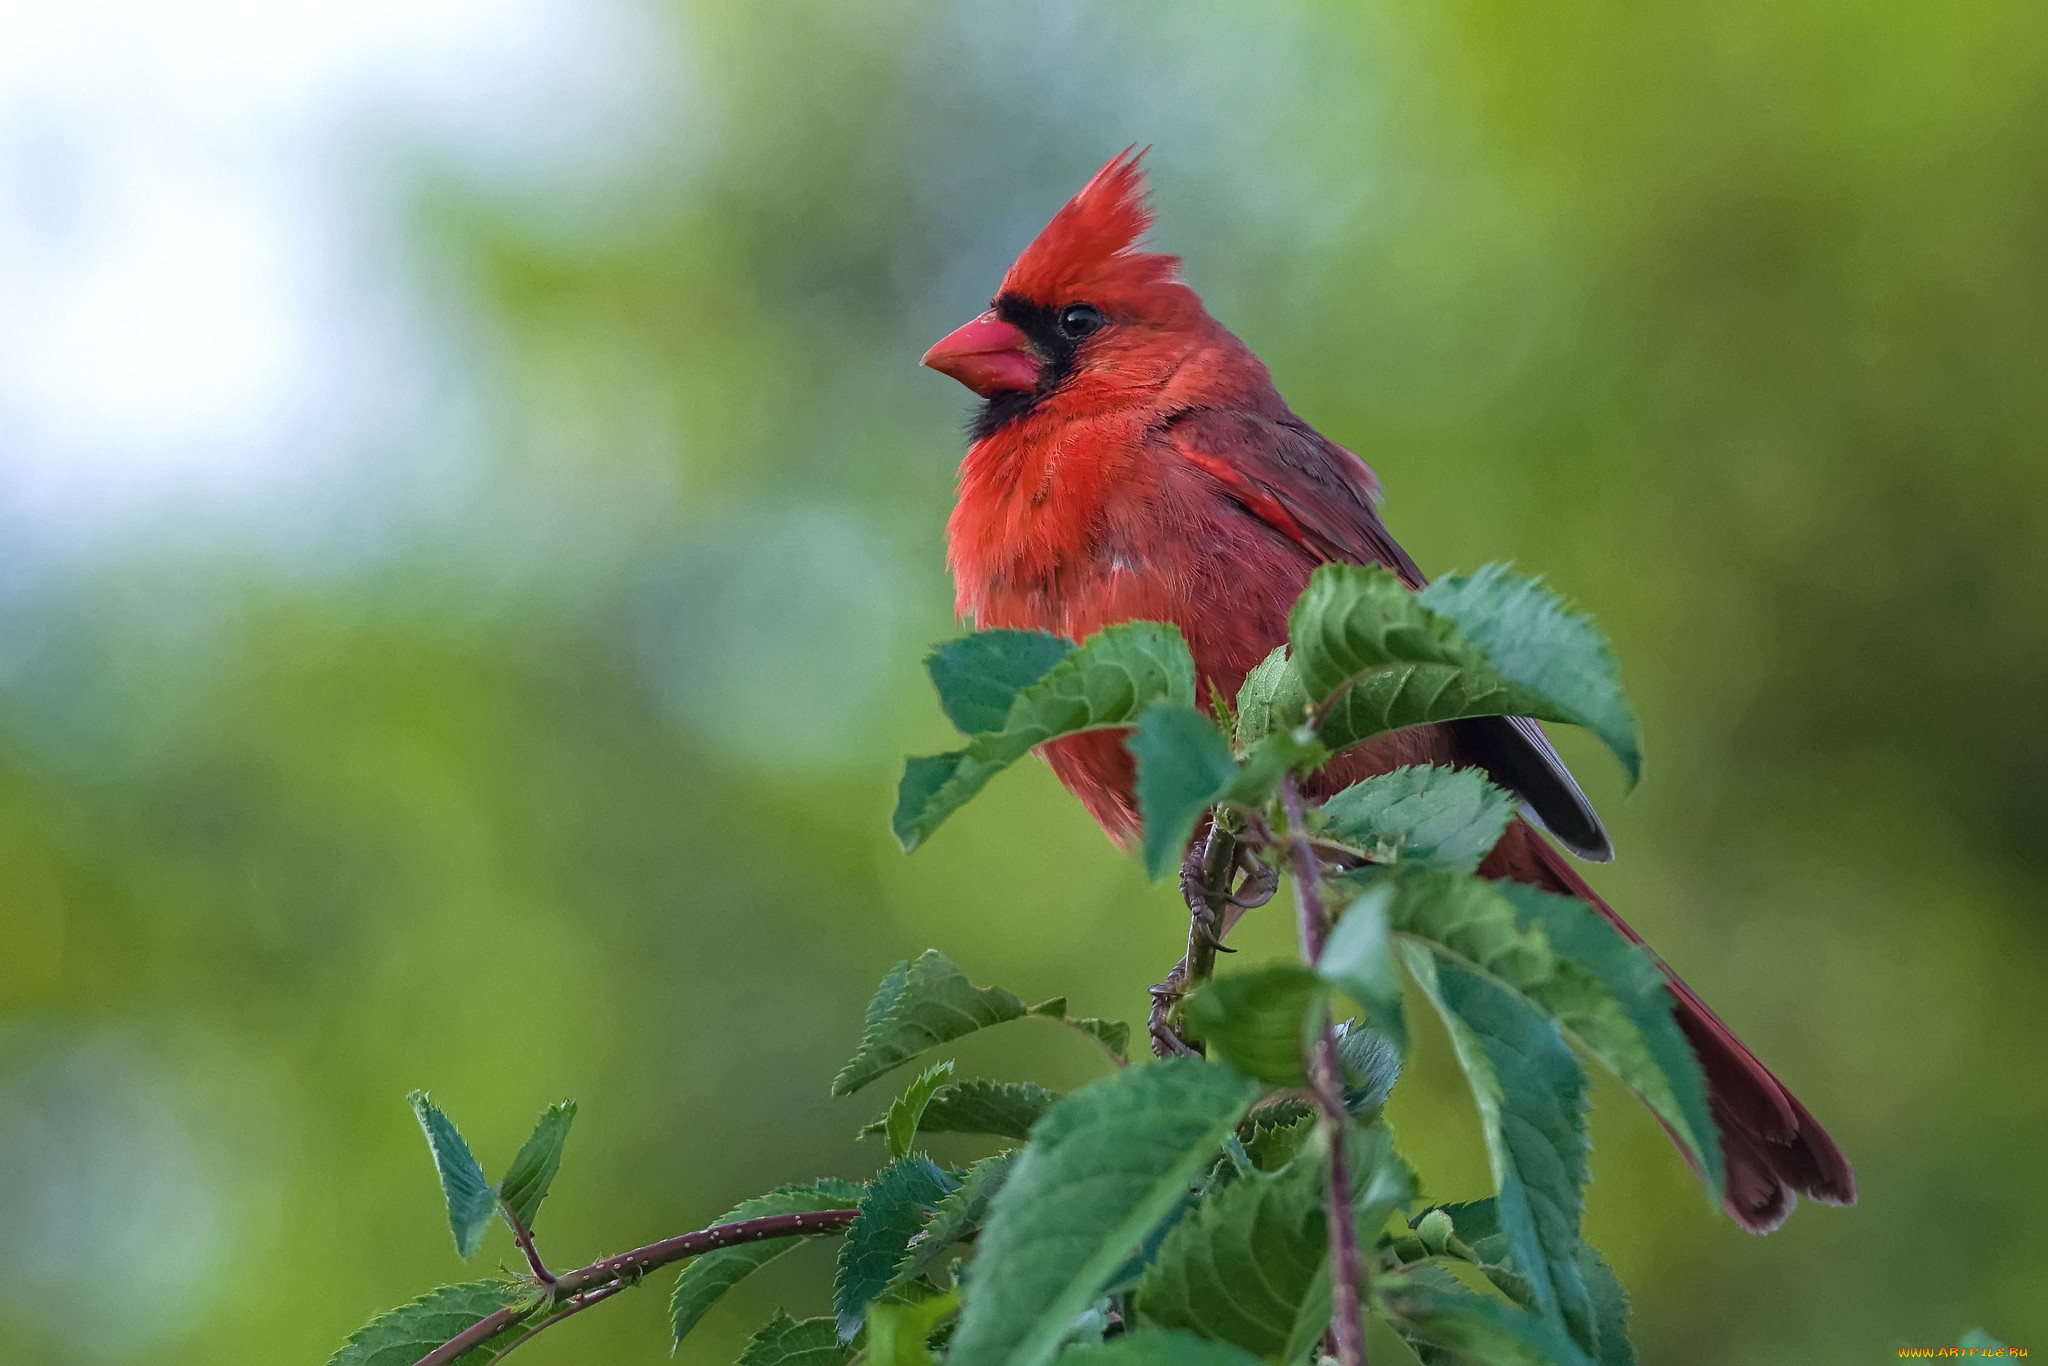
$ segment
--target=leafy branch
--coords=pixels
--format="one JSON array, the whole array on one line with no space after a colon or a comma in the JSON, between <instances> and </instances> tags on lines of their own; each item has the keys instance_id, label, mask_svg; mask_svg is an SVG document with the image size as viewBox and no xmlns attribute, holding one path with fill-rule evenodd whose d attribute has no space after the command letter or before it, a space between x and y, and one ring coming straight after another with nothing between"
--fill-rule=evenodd
<instances>
[{"instance_id":1,"label":"leafy branch","mask_svg":"<svg viewBox=\"0 0 2048 1366\"><path fill-rule=\"evenodd\" d=\"M1407 767L1311 802L1319 769L1347 747L1397 728L1470 716L1523 715L1585 726L1635 775L1641 765L1633 721L1598 631L1535 581L1493 567L1412 593L1384 571L1325 565L1293 609L1288 642L1249 674L1234 701L1198 710L1194 664L1174 627L1140 621L1075 642L1023 630L979 632L938 647L926 662L943 711L966 738L960 749L907 761L891 827L911 850L1011 764L1045 742L1088 731L1119 731L1135 762L1141 861L1155 879L1177 870L1190 921L1185 955L1152 991L1148 1033L1156 1061L1126 1066L1127 1026L981 984L936 950L892 967L869 1002L858 1046L830 1087L847 1097L916 1062L920 1069L867 1128L885 1155L865 1182L826 1177L745 1200L712 1226L554 1275L546 1268L532 1228L562 1155L574 1106L551 1107L502 1179L490 1183L447 1114L416 1094L458 1254L472 1256L494 1215L510 1227L528 1274L444 1287L370 1322L330 1366L474 1366L680 1262L670 1304L673 1340L683 1341L731 1288L809 1237L840 1237L828 1313L797 1319L779 1310L750 1340L742 1366L1250 1366L1260 1360L1364 1366L1368 1321L1383 1321L1427 1363L1632 1364L1620 1283L1579 1234L1588 1151L1583 1056L1610 1070L1659 1117L1717 1200L1725 1177L1705 1085L1655 961L1582 902L1479 879L1475 870L1512 820L1515 800L1476 771ZM1493 1189L1465 1201L1429 1202L1379 1116L1402 1066L1411 996L1441 1016L1478 1105ZM1104 1075L1064 1095L1030 1081L961 1076L948 1050L966 1036L1031 1018L1083 1032L1108 1055ZM1229 932L1286 878L1293 883L1300 958L1218 972ZM933 1132L980 1135L993 1150L962 1167L937 1162L918 1145Z\"/></svg>"}]
</instances>

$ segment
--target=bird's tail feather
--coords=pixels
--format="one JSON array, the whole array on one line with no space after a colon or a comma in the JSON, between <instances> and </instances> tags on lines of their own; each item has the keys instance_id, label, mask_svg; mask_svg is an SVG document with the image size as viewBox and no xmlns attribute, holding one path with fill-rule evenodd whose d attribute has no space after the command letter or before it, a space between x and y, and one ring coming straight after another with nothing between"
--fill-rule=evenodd
<instances>
[{"instance_id":1,"label":"bird's tail feather","mask_svg":"<svg viewBox=\"0 0 2048 1366\"><path fill-rule=\"evenodd\" d=\"M1710 1111L1719 1131L1726 1174L1724 1208L1739 1225L1754 1233L1771 1232L1787 1218L1801 1194L1826 1203L1851 1204L1856 1199L1854 1172L1841 1150L1811 1114L1670 968L1657 959L1673 996L1676 1019L1699 1060L1708 1085ZM1517 817L1480 871L1484 876L1505 878L1587 900L1627 938L1649 951L1643 940L1585 884L1562 855L1526 822Z\"/></svg>"}]
</instances>

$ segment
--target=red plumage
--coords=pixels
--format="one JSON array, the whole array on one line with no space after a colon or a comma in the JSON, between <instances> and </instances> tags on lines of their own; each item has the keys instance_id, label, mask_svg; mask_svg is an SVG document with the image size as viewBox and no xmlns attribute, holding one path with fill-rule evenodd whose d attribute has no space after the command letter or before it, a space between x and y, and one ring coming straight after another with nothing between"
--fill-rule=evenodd
<instances>
[{"instance_id":1,"label":"red plumage","mask_svg":"<svg viewBox=\"0 0 2048 1366\"><path fill-rule=\"evenodd\" d=\"M987 399L964 462L947 537L959 611L984 627L1037 628L1080 639L1107 624L1139 618L1172 621L1187 639L1206 696L1211 685L1234 697L1247 671L1286 639L1287 612L1319 562L1385 564L1418 588L1424 579L1378 518L1378 481L1361 459L1315 432L1285 405L1263 365L1178 278L1178 259L1138 247L1151 222L1137 156L1127 153L1107 164L1051 221L1009 270L991 310L936 345L925 362L960 379ZM1854 1200L1854 1173L1830 1136L1668 967L1679 1023L1703 1062L1727 1167L1727 1210L1744 1227L1762 1233L1782 1223L1799 1193L1837 1204ZM1349 750L1315 776L1315 796L1407 762L1478 764L1518 792L1574 847L1603 857L1605 833L1538 732L1492 721L1411 728ZM1118 733L1089 733L1046 746L1052 769L1119 844L1137 831L1132 762ZM1586 898L1632 939L1641 942L1534 827L1517 817L1481 872Z\"/></svg>"}]
</instances>

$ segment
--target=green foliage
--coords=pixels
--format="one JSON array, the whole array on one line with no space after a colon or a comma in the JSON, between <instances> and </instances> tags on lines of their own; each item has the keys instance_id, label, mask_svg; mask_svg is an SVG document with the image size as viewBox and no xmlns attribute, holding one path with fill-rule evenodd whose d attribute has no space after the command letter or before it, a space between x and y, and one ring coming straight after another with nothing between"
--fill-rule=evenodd
<instances>
[{"instance_id":1,"label":"green foliage","mask_svg":"<svg viewBox=\"0 0 2048 1366\"><path fill-rule=\"evenodd\" d=\"M1185 1332L1142 1329L1102 1343L1081 1344L1066 1350L1058 1359L1062 1366L1257 1366L1257 1359L1243 1350Z\"/></svg>"},{"instance_id":2,"label":"green foliage","mask_svg":"<svg viewBox=\"0 0 2048 1366\"><path fill-rule=\"evenodd\" d=\"M997 774L1046 740L1091 730L1132 725L1149 704L1162 698L1192 707L1195 698L1193 666L1177 629L1160 623L1138 622L1106 627L1075 647L1040 677L1017 691L999 728L975 733L964 749L908 761L892 825L905 850L913 849ZM969 718L986 719L993 710L984 700L1015 681L1022 669L1007 659L1002 666L971 677L951 676L950 686L963 697L973 688L985 702L966 706ZM980 664L988 657L962 653L961 659Z\"/></svg>"},{"instance_id":3,"label":"green foliage","mask_svg":"<svg viewBox=\"0 0 2048 1366\"><path fill-rule=\"evenodd\" d=\"M497 1197L464 1139L449 1118L430 1101L425 1091L414 1091L407 1098L428 1140L444 1195L449 1222L458 1253L465 1260L474 1254L497 1207Z\"/></svg>"},{"instance_id":4,"label":"green foliage","mask_svg":"<svg viewBox=\"0 0 2048 1366\"><path fill-rule=\"evenodd\" d=\"M840 1342L833 1319L827 1316L795 1321L779 1309L773 1318L753 1334L738 1361L738 1366L838 1366L853 1359L853 1351Z\"/></svg>"},{"instance_id":5,"label":"green foliage","mask_svg":"<svg viewBox=\"0 0 2048 1366\"><path fill-rule=\"evenodd\" d=\"M1482 715L1519 715L1583 725L1604 740L1634 779L1641 768L1634 721L1621 694L1608 648L1588 620L1570 611L1540 584L1491 565L1469 578L1448 577L1417 595L1382 568L1332 564L1318 567L1289 618L1290 663L1310 701L1326 707L1320 737L1332 750L1402 727ZM1276 699L1292 698L1284 681L1273 688Z\"/></svg>"},{"instance_id":6,"label":"green foliage","mask_svg":"<svg viewBox=\"0 0 2048 1366\"><path fill-rule=\"evenodd\" d=\"M947 718L965 736L1000 731L1021 691L1040 680L1073 649L1073 642L1044 632L1004 629L974 632L935 647L926 660L926 667Z\"/></svg>"},{"instance_id":7,"label":"green foliage","mask_svg":"<svg viewBox=\"0 0 2048 1366\"><path fill-rule=\"evenodd\" d=\"M1497 1299L1473 1292L1434 1267L1383 1276L1374 1287L1377 1302L1400 1335L1415 1349L1424 1366L1453 1366L1473 1360L1501 1366L1593 1366L1583 1349L1550 1321Z\"/></svg>"},{"instance_id":8,"label":"green foliage","mask_svg":"<svg viewBox=\"0 0 2048 1366\"><path fill-rule=\"evenodd\" d=\"M926 1341L938 1324L958 1308L959 1292L955 1291L912 1302L877 1304L869 1310L866 1348L862 1358L866 1366L930 1366L935 1359Z\"/></svg>"},{"instance_id":9,"label":"green foliage","mask_svg":"<svg viewBox=\"0 0 2048 1366\"><path fill-rule=\"evenodd\" d=\"M996 1193L1007 1179L1018 1151L1009 1150L972 1164L956 1188L940 1202L922 1231L912 1239L890 1282L891 1287L922 1277L946 1257L954 1245L980 1231Z\"/></svg>"},{"instance_id":10,"label":"green foliage","mask_svg":"<svg viewBox=\"0 0 2048 1366\"><path fill-rule=\"evenodd\" d=\"M518 1225L531 1231L538 1211L558 1170L564 1146L576 1113L574 1101L563 1101L548 1108L498 1184L498 1197Z\"/></svg>"},{"instance_id":11,"label":"green foliage","mask_svg":"<svg viewBox=\"0 0 2048 1366\"><path fill-rule=\"evenodd\" d=\"M1529 1281L1538 1312L1560 1324L1580 1345L1591 1346L1594 1331L1589 1293L1577 1260L1583 1185L1585 1181L1584 1076L1558 1028L1520 998L1488 978L1448 962L1437 963L1424 949L1413 945L1403 947L1411 971L1444 1020L1478 1106L1496 1186L1498 1218L1513 1263Z\"/></svg>"},{"instance_id":12,"label":"green foliage","mask_svg":"<svg viewBox=\"0 0 2048 1366\"><path fill-rule=\"evenodd\" d=\"M1256 1092L1252 1083L1228 1069L1189 1059L1132 1068L1091 1083L1064 1098L1045 1115L995 1200L977 1258L973 1294L967 1301L949 1355L950 1366L1036 1366L1055 1357L1069 1324L1103 1289L1127 1257L1182 1199L1189 1181L1214 1155Z\"/></svg>"},{"instance_id":13,"label":"green foliage","mask_svg":"<svg viewBox=\"0 0 2048 1366\"><path fill-rule=\"evenodd\" d=\"M785 1187L736 1207L719 1224L845 1210L853 1217L755 1226L669 1242L562 1277L560 1287L623 1289L652 1265L687 1258L670 1301L677 1342L738 1281L825 1229L841 1230L829 1319L777 1315L754 1335L741 1362L761 1366L1010 1366L1241 1366L1260 1359L1300 1366L1319 1347L1334 1313L1333 1217L1348 1220L1367 1310L1408 1341L1424 1365L1634 1366L1624 1291L1579 1230L1586 1171L1585 1078L1572 1045L1614 1071L1681 1140L1717 1192L1723 1176L1703 1082L1658 964L1585 903L1475 876L1512 814L1514 799L1473 771L1408 767L1357 783L1306 815L1311 839L1351 854L1340 869L1301 869L1271 830L1292 829L1293 808L1275 799L1282 778L1312 774L1333 746L1421 720L1512 711L1581 721L1634 767L1633 727L1599 636L1536 583L1489 569L1416 596L1383 571L1324 566L1291 616L1291 645L1257 667L1218 724L1193 707L1193 670L1177 633L1145 623L1107 629L1078 646L1033 632L980 632L942 646L926 661L946 714L972 737L967 748L907 768L897 830L913 845L998 769L1046 739L1090 728L1129 727L1148 872L1170 871L1205 809L1225 807L1240 850L1289 875L1321 878L1324 905L1342 905L1315 963L1277 962L1196 982L1167 1018L1210 1055L1122 1067L1129 1027L977 984L936 949L892 966L867 1006L859 1048L831 1083L840 1096L974 1032L1031 1015L1058 1021L1102 1044L1120 1068L1063 1096L1030 1081L957 1079L950 1058L927 1065L864 1131L883 1135L889 1158L872 1179ZM1417 1180L1380 1117L1407 1047L1404 977L1439 1012L1476 1099L1496 1193L1487 1199L1424 1208L1405 1233L1387 1223L1419 1200ZM551 1107L495 1189L447 1117L416 1095L461 1251L471 1253L494 1207L529 1228L559 1165L574 1106ZM543 1323L545 1295L523 1281L446 1288L374 1322L344 1348L345 1366L408 1361L507 1302ZM1367 1012L1334 1025L1341 1094L1306 1100L1308 1056L1338 991ZM915 1148L932 1131L1019 1139L1023 1146L950 1170ZM521 1329L509 1329L473 1359L501 1350Z\"/></svg>"},{"instance_id":14,"label":"green foliage","mask_svg":"<svg viewBox=\"0 0 2048 1366\"><path fill-rule=\"evenodd\" d=\"M328 1366L412 1366L420 1357L504 1307L532 1300L531 1288L518 1282L499 1279L445 1286L379 1316L353 1334L329 1361ZM460 1366L476 1366L499 1355L519 1331L515 1326L462 1356Z\"/></svg>"},{"instance_id":15,"label":"green foliage","mask_svg":"<svg viewBox=\"0 0 2048 1366\"><path fill-rule=\"evenodd\" d=\"M1187 998L1182 1008L1193 1035L1206 1043L1218 1058L1247 1075L1277 1085L1300 1085L1303 1080L1303 1050L1307 1031L1315 1025L1311 1007L1319 1000L1322 986L1315 974L1298 964L1276 963L1265 967L1216 977Z\"/></svg>"},{"instance_id":16,"label":"green foliage","mask_svg":"<svg viewBox=\"0 0 2048 1366\"><path fill-rule=\"evenodd\" d=\"M1393 890L1384 885L1367 890L1344 911L1325 943L1315 969L1322 979L1345 992L1366 1009L1368 1021L1398 1054L1408 1046L1399 969L1394 961L1389 913Z\"/></svg>"},{"instance_id":17,"label":"green foliage","mask_svg":"<svg viewBox=\"0 0 2048 1366\"><path fill-rule=\"evenodd\" d=\"M670 1318L673 1341L678 1343L695 1327L709 1307L734 1286L761 1267L796 1248L804 1239L803 1234L716 1249L686 1263L670 1296ZM773 1215L857 1207L864 1190L860 1184L828 1178L811 1184L786 1186L741 1203L713 1223L726 1224Z\"/></svg>"},{"instance_id":18,"label":"green foliage","mask_svg":"<svg viewBox=\"0 0 2048 1366\"><path fill-rule=\"evenodd\" d=\"M893 1158L902 1158L908 1155L925 1112L934 1093L949 1080L954 1070L954 1062L946 1060L932 1066L921 1073L897 1100L893 1102L883 1122L886 1148Z\"/></svg>"},{"instance_id":19,"label":"green foliage","mask_svg":"<svg viewBox=\"0 0 2048 1366\"><path fill-rule=\"evenodd\" d=\"M945 1132L988 1135L1022 1140L1028 1136L1031 1127L1060 1096L1034 1082L1016 1082L977 1078L941 1085L926 1102L917 1125L918 1132ZM886 1119L873 1122L860 1131L862 1137L884 1132Z\"/></svg>"},{"instance_id":20,"label":"green foliage","mask_svg":"<svg viewBox=\"0 0 2048 1366\"><path fill-rule=\"evenodd\" d=\"M1515 799L1476 770L1422 765L1404 767L1357 782L1329 799L1320 807L1319 836L1352 846L1380 864L1415 863L1473 872L1498 840L1514 813Z\"/></svg>"},{"instance_id":21,"label":"green foliage","mask_svg":"<svg viewBox=\"0 0 2048 1366\"><path fill-rule=\"evenodd\" d=\"M1209 718L1189 705L1160 701L1147 709L1126 742L1136 761L1135 791L1142 820L1141 857L1148 874L1157 879L1176 867L1198 819L1238 773L1228 743Z\"/></svg>"},{"instance_id":22,"label":"green foliage","mask_svg":"<svg viewBox=\"0 0 2048 1366\"><path fill-rule=\"evenodd\" d=\"M860 1328L867 1306L889 1287L913 1237L922 1229L942 1200L959 1188L959 1180L921 1153L893 1159L868 1184L858 1205L858 1216L841 1243L834 1283L834 1307L841 1339L849 1341Z\"/></svg>"}]
</instances>

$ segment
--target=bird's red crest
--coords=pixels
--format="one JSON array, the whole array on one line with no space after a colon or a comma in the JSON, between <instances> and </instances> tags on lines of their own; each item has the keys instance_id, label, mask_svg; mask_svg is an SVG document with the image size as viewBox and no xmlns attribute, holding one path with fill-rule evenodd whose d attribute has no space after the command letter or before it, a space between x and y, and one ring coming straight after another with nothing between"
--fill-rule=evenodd
<instances>
[{"instance_id":1,"label":"bird's red crest","mask_svg":"<svg viewBox=\"0 0 2048 1366\"><path fill-rule=\"evenodd\" d=\"M1173 255L1136 250L1138 241L1154 219L1146 200L1147 184L1140 163L1145 152L1128 148L1103 167L1054 217L1017 259L1003 280L1002 292L1050 305L1083 298L1095 299L1175 281L1180 261Z\"/></svg>"}]
</instances>

